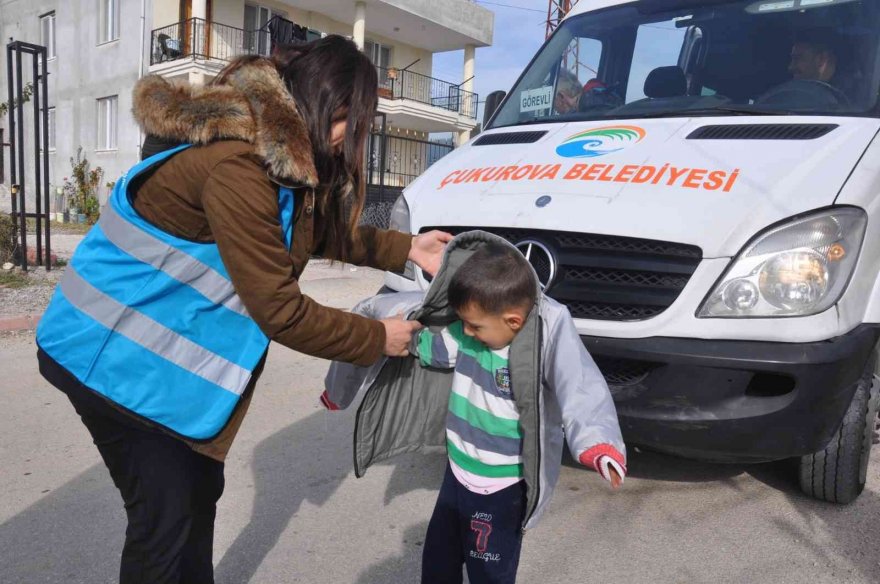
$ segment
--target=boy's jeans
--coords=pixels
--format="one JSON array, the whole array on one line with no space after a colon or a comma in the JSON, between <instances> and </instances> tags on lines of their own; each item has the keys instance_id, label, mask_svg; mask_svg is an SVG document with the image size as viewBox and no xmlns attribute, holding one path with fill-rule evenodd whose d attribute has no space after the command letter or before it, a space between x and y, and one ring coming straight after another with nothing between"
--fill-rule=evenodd
<instances>
[{"instance_id":1,"label":"boy's jeans","mask_svg":"<svg viewBox=\"0 0 880 584\"><path fill-rule=\"evenodd\" d=\"M448 466L427 532L422 561L422 584L461 584L463 580L461 565L466 564L470 584L511 584L515 582L522 540L522 526L526 501L524 480L491 495L482 495L471 492L459 483Z\"/></svg>"}]
</instances>

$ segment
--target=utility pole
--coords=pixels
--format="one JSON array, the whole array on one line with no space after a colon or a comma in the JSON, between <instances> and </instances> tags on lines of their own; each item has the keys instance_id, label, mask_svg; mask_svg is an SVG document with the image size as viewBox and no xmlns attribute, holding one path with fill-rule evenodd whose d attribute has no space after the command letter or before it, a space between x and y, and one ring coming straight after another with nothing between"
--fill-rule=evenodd
<instances>
[{"instance_id":1,"label":"utility pole","mask_svg":"<svg viewBox=\"0 0 880 584\"><path fill-rule=\"evenodd\" d=\"M548 12L545 35L545 40L550 37L572 8L577 4L578 0L548 0ZM579 61L579 42L574 42L563 52L562 65L565 69L569 69L577 73Z\"/></svg>"},{"instance_id":2,"label":"utility pole","mask_svg":"<svg viewBox=\"0 0 880 584\"><path fill-rule=\"evenodd\" d=\"M548 9L548 14L546 24L545 39L550 37L553 32L559 25L568 12L576 5L578 0L549 0Z\"/></svg>"}]
</instances>

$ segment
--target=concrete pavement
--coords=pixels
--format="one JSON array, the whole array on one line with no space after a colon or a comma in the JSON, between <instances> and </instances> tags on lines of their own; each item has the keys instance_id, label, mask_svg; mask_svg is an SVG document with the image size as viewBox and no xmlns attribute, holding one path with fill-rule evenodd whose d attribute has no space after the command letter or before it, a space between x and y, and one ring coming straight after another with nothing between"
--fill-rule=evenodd
<instances>
[{"instance_id":1,"label":"concrete pavement","mask_svg":"<svg viewBox=\"0 0 880 584\"><path fill-rule=\"evenodd\" d=\"M721 467L633 451L630 458L631 475L620 492L610 492L596 475L567 462L550 508L542 523L525 537L519 582L544 583L867 583L880 581L880 477L876 451L865 493L851 506L838 507L807 500L798 493L786 464ZM317 405L326 363L275 346L243 427L226 465L227 487L218 512L215 549L217 583L399 584L417 582L422 542L445 464L442 453L405 455L370 470L363 479L354 479L351 458L352 412L329 414ZM32 334L0 337L0 493L0 581L12 583L114 583L125 525L122 504L89 437L64 396L46 384L37 374ZM308 268L303 286L307 293L328 304L346 308L381 286L381 273L319 265Z\"/></svg>"}]
</instances>

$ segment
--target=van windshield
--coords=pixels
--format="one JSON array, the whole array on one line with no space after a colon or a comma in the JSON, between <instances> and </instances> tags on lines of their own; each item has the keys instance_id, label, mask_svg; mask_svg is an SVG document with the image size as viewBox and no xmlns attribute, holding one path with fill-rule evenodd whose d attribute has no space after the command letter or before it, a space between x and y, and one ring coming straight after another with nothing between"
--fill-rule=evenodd
<instances>
[{"instance_id":1,"label":"van windshield","mask_svg":"<svg viewBox=\"0 0 880 584\"><path fill-rule=\"evenodd\" d=\"M564 21L521 77L491 123L491 128L532 123L619 118L676 117L703 115L877 115L878 81L878 36L880 32L880 3L875 0L759 0L734 1L704 0L644 0L570 17Z\"/></svg>"}]
</instances>

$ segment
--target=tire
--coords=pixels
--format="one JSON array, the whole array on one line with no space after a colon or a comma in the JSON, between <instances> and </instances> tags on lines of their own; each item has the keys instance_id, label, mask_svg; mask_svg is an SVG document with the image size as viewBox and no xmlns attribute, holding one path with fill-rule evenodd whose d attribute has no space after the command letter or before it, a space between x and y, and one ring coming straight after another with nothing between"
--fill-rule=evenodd
<instances>
[{"instance_id":1,"label":"tire","mask_svg":"<svg viewBox=\"0 0 880 584\"><path fill-rule=\"evenodd\" d=\"M873 438L874 425L880 399L880 386L870 370L860 381L839 430L823 450L801 457L799 467L801 489L806 495L819 500L841 504L851 503L860 495L865 485L868 465Z\"/></svg>"}]
</instances>

